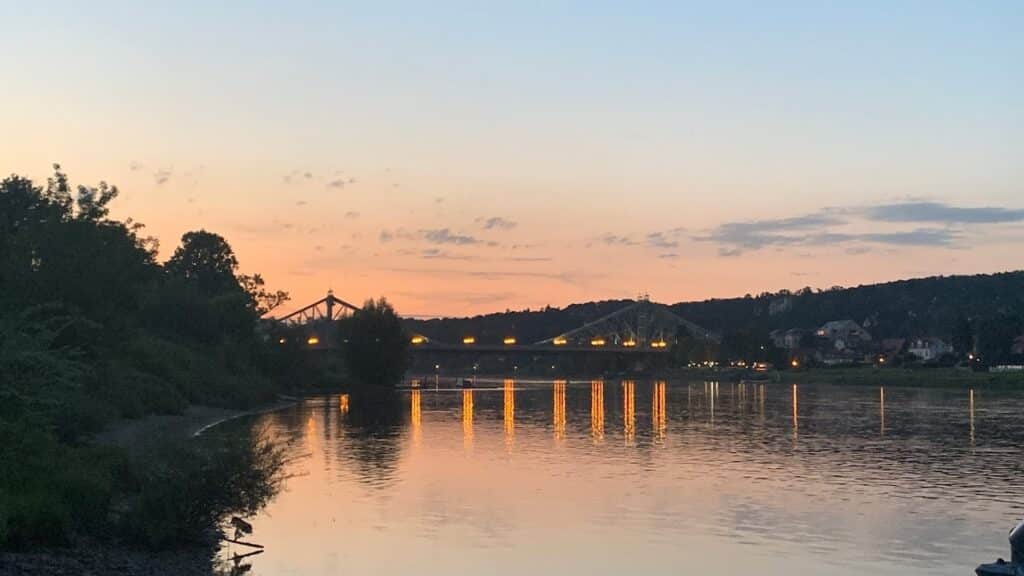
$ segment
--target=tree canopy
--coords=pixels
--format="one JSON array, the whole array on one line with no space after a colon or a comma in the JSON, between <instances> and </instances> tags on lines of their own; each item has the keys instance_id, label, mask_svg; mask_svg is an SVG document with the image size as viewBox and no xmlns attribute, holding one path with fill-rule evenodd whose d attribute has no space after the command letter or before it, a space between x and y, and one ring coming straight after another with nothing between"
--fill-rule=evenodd
<instances>
[{"instance_id":1,"label":"tree canopy","mask_svg":"<svg viewBox=\"0 0 1024 576\"><path fill-rule=\"evenodd\" d=\"M339 320L339 330L345 361L352 376L361 383L373 386L391 386L399 382L409 365L409 337L393 307L383 298L376 300L368 300L361 309L352 315Z\"/></svg>"}]
</instances>

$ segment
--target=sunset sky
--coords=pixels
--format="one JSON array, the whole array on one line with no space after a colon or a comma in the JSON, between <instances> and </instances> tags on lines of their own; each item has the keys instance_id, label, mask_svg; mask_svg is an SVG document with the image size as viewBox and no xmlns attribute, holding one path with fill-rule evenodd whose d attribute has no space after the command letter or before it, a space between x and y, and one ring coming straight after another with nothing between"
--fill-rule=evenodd
<instances>
[{"instance_id":1,"label":"sunset sky","mask_svg":"<svg viewBox=\"0 0 1024 576\"><path fill-rule=\"evenodd\" d=\"M261 272L271 286L292 292L290 308L314 300L331 288L348 301L386 295L403 314L465 314L649 294L663 303L808 286L849 285L924 275L1024 269L1024 3L1015 0L982 2L515 2L409 3L387 2L1 2L0 171L44 179L58 161L78 184L106 180L122 188L113 215L143 221L169 257L183 232L201 227L224 235L236 249L244 272Z\"/></svg>"}]
</instances>

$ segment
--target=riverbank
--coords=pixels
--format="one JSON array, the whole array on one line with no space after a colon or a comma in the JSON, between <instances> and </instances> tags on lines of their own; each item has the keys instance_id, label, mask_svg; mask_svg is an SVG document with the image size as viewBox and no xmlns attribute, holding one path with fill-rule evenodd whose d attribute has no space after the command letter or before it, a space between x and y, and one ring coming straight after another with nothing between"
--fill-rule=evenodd
<instances>
[{"instance_id":1,"label":"riverbank","mask_svg":"<svg viewBox=\"0 0 1024 576\"><path fill-rule=\"evenodd\" d=\"M209 575L218 573L214 559L220 543L211 525L209 536L202 538L204 542L175 549L154 551L128 546L109 540L86 538L74 541L64 548L46 548L25 552L0 552L0 576L44 575L91 575L95 576L114 575L137 576ZM225 422L239 418L283 409L295 404L300 400L280 397L278 401L248 410L229 409L205 406L190 406L179 415L151 415L140 418L114 422L93 440L96 446L123 452L129 458L144 456L146 451L156 444L191 445L195 438L204 432Z\"/></svg>"},{"instance_id":2,"label":"riverbank","mask_svg":"<svg viewBox=\"0 0 1024 576\"><path fill-rule=\"evenodd\" d=\"M820 383L854 385L881 385L915 387L988 388L1009 388L1018 387L1024 390L1024 372L991 373L987 372L975 372L967 369L953 368L878 368L866 366L853 368L822 368L791 370L778 373L778 380L787 383Z\"/></svg>"},{"instance_id":3,"label":"riverbank","mask_svg":"<svg viewBox=\"0 0 1024 576\"><path fill-rule=\"evenodd\" d=\"M145 417L115 422L95 438L96 444L132 449L154 438L171 439L187 439L198 435L224 422L242 417L272 412L294 405L301 400L294 398L279 397L277 401L263 406L248 410L233 409L195 405L190 406L180 414L166 415L150 415Z\"/></svg>"}]
</instances>

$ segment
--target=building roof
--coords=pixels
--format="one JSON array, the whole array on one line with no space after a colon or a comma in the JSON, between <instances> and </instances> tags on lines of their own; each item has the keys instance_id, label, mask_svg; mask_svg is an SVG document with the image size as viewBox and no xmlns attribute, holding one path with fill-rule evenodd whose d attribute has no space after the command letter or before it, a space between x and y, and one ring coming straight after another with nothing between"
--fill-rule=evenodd
<instances>
[{"instance_id":1,"label":"building roof","mask_svg":"<svg viewBox=\"0 0 1024 576\"><path fill-rule=\"evenodd\" d=\"M911 347L934 347L941 347L948 346L946 342L940 338L936 337L919 337L911 340Z\"/></svg>"}]
</instances>

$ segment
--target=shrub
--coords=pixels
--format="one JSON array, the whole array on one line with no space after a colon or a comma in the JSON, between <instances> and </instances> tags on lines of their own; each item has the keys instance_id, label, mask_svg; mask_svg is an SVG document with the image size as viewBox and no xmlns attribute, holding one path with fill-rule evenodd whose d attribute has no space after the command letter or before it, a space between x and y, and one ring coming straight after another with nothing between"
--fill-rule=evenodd
<instances>
[{"instance_id":1,"label":"shrub","mask_svg":"<svg viewBox=\"0 0 1024 576\"><path fill-rule=\"evenodd\" d=\"M203 542L205 535L227 515L250 516L263 506L279 490L283 463L282 452L272 444L244 434L205 436L189 442L165 443L145 451L131 466L130 477L125 479L132 494L118 523L119 532L130 541L152 548L163 548Z\"/></svg>"}]
</instances>

